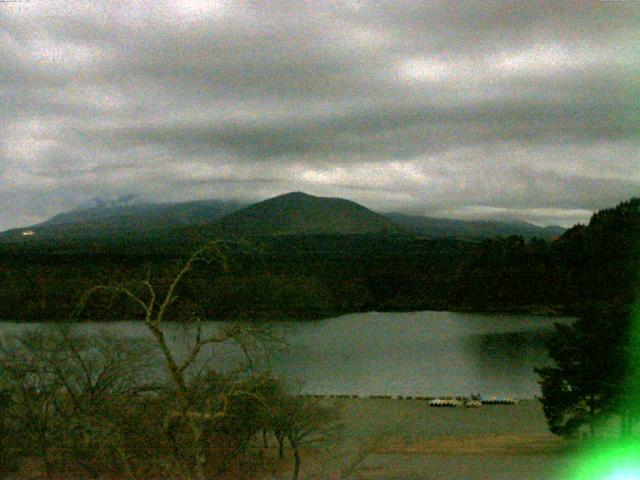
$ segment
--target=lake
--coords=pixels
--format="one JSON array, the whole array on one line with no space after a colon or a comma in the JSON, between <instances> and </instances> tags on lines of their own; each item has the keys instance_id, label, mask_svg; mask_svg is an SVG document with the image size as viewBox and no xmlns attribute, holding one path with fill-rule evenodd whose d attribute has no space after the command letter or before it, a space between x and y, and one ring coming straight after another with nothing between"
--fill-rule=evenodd
<instances>
[{"instance_id":1,"label":"lake","mask_svg":"<svg viewBox=\"0 0 640 480\"><path fill-rule=\"evenodd\" d=\"M287 348L272 354L271 368L300 393L423 396L466 395L474 393L522 398L532 398L540 393L533 367L549 364L542 342L544 330L551 328L554 322L569 322L569 318L522 315L490 315L426 311L403 313L383 313L373 312L347 315L313 322L277 324L287 339ZM150 338L143 324L134 322L82 323L80 328L90 334L112 334L132 339ZM208 349L202 352L202 363L232 369L243 357L237 349L228 346ZM166 324L169 342L183 354L188 350L190 331L176 324ZM37 324L19 324L0 321L0 336L41 327ZM212 332L222 325L218 322L205 322L204 332Z\"/></svg>"}]
</instances>

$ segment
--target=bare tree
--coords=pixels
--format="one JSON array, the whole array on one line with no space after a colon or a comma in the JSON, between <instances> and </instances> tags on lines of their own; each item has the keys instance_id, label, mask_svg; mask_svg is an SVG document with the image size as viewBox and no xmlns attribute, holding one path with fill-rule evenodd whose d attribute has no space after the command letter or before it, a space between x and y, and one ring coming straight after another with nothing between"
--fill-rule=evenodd
<instances>
[{"instance_id":1,"label":"bare tree","mask_svg":"<svg viewBox=\"0 0 640 480\"><path fill-rule=\"evenodd\" d=\"M298 480L302 461L301 454L301 447L337 441L342 426L338 423L339 413L335 406L323 405L316 401L299 396L284 395L279 398L273 400L269 406L270 420L270 426L275 435L278 442L279 456L282 457L285 438L290 443L294 458L294 466L292 480Z\"/></svg>"},{"instance_id":2,"label":"bare tree","mask_svg":"<svg viewBox=\"0 0 640 480\"><path fill-rule=\"evenodd\" d=\"M176 433L183 425L190 432L195 476L199 479L205 479L205 466L207 462L206 433L227 415L231 397L239 392L222 391L217 397L203 398L199 393L201 383L197 374L194 379L189 377L188 370L195 365L196 361L206 346L233 341L240 345L245 354L249 356L250 344L249 339L267 339L269 335L262 326L231 324L227 327L209 335L204 335L200 317L189 319L189 325L192 329L192 343L186 354L182 359L167 341L165 324L171 308L178 300L178 290L185 277L198 263L215 264L222 269L227 270L227 258L223 249L229 242L213 241L198 250L185 262L164 291L151 284L150 273L145 280L134 282L133 286L117 285L97 285L90 289L83 295L76 315L79 315L91 296L100 292L123 295L139 307L144 314L143 322L159 347L172 385L177 408L168 415L165 421L165 429L177 451Z\"/></svg>"},{"instance_id":3,"label":"bare tree","mask_svg":"<svg viewBox=\"0 0 640 480\"><path fill-rule=\"evenodd\" d=\"M29 452L31 456L40 459L44 464L48 475L51 470L51 463L49 457L49 451L54 442L53 436L56 406L56 393L59 387L59 383L55 377L49 373L39 358L30 357L28 350L19 347L19 341L15 339L4 340L0 348L0 389L8 393L10 397L10 406L5 413L11 428L15 433L10 440L13 448L17 453Z\"/></svg>"},{"instance_id":4,"label":"bare tree","mask_svg":"<svg viewBox=\"0 0 640 480\"><path fill-rule=\"evenodd\" d=\"M122 448L122 433L115 412L122 412L122 406L127 405L138 392L138 375L147 368L151 360L150 351L138 342L105 336L95 337L82 334L70 325L50 325L12 337L4 339L0 345L0 390L6 392L10 404L5 413L14 432L11 441L20 453L40 458L49 474L54 463L72 458L75 464L82 466L93 475L97 475L98 464L113 466L114 458L120 458L126 470L126 457Z\"/></svg>"}]
</instances>

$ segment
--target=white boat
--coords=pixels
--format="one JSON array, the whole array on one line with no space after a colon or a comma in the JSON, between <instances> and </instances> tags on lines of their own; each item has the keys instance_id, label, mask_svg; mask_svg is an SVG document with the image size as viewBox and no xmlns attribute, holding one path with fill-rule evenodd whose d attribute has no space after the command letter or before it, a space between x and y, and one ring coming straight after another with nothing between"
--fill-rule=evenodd
<instances>
[{"instance_id":1,"label":"white boat","mask_svg":"<svg viewBox=\"0 0 640 480\"><path fill-rule=\"evenodd\" d=\"M442 399L439 398L432 400L429 402L429 406L436 407L456 407L460 406L461 402L455 399Z\"/></svg>"}]
</instances>

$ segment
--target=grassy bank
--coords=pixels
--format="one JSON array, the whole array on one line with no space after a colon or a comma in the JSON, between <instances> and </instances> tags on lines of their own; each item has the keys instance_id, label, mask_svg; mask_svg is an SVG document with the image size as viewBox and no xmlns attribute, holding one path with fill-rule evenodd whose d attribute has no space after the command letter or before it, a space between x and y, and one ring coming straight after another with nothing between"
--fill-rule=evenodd
<instances>
[{"instance_id":1,"label":"grassy bank","mask_svg":"<svg viewBox=\"0 0 640 480\"><path fill-rule=\"evenodd\" d=\"M541 406L537 400L525 400L510 406L483 406L479 408L430 408L427 402L418 400L364 399L326 400L341 408L345 430L343 443L317 454L305 470L306 478L341 478L341 472L348 471L352 479L401 479L405 480L442 479L458 479L481 480L510 479L553 480L562 478L562 472L572 461L577 444L558 438L548 432ZM288 478L282 470L277 478Z\"/></svg>"},{"instance_id":2,"label":"grassy bank","mask_svg":"<svg viewBox=\"0 0 640 480\"><path fill-rule=\"evenodd\" d=\"M340 411L343 427L340 441L305 446L300 479L352 479L356 480L389 479L406 480L449 479L490 480L501 479L560 480L564 469L571 464L577 443L563 440L548 433L540 403L534 400L524 400L515 405L493 406L484 405L478 408L433 408L422 400L371 399L338 398L321 400L322 405L331 406ZM279 459L277 442L269 435L266 447L261 436L257 435L243 456L236 458L224 475L214 478L270 480L291 478L293 459L292 451L286 444L283 458ZM43 466L26 461L20 471L3 478L21 479L43 477ZM70 463L65 470L54 473L50 478L88 478ZM148 462L156 461L158 456L163 457L161 450L170 448L157 432L158 441L148 453ZM157 423L149 420L145 422L136 422L132 426L147 430ZM101 473L97 478L113 480L130 477ZM223 454L221 444L214 448L215 458ZM161 412L148 410L146 417L157 417ZM144 475L136 478L156 478Z\"/></svg>"}]
</instances>

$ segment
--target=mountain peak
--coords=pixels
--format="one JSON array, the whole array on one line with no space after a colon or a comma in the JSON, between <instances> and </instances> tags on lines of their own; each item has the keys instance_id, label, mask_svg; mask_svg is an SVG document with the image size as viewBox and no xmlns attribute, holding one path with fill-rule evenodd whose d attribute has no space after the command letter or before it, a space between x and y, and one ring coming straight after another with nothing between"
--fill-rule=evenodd
<instances>
[{"instance_id":1,"label":"mountain peak","mask_svg":"<svg viewBox=\"0 0 640 480\"><path fill-rule=\"evenodd\" d=\"M288 192L277 196L272 198L285 197L312 197L319 198L301 191L291 191L293 192Z\"/></svg>"},{"instance_id":2,"label":"mountain peak","mask_svg":"<svg viewBox=\"0 0 640 480\"><path fill-rule=\"evenodd\" d=\"M397 232L402 230L386 218L354 202L340 198L314 196L300 191L295 191L273 197L227 215L212 225L216 234L240 236L302 235L307 234L363 234Z\"/></svg>"},{"instance_id":3,"label":"mountain peak","mask_svg":"<svg viewBox=\"0 0 640 480\"><path fill-rule=\"evenodd\" d=\"M264 202L272 201L276 201L289 199L302 200L339 200L348 201L350 200L335 198L337 197L325 197L309 194L305 192L299 191L292 191L264 200Z\"/></svg>"}]
</instances>

